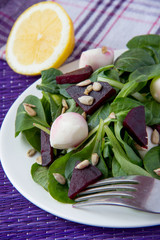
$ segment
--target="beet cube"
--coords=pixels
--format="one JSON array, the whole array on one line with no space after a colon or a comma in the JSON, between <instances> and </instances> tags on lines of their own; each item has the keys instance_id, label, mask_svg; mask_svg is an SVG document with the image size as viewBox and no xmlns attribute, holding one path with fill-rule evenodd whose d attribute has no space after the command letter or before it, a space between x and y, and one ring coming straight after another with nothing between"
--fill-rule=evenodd
<instances>
[{"instance_id":1,"label":"beet cube","mask_svg":"<svg viewBox=\"0 0 160 240\"><path fill-rule=\"evenodd\" d=\"M82 87L74 85L71 86L66 89L66 90L68 93L75 101L83 110L85 112L88 114L91 114L99 108L105 101L109 99L116 94L116 90L106 82L100 82L102 86L102 89L99 91L91 91L89 94L90 97L91 95L94 99L94 100L93 104L89 106L90 105L85 105L80 102L79 102L78 98L82 96L84 96L84 92L86 88L86 86Z\"/></svg>"},{"instance_id":2,"label":"beet cube","mask_svg":"<svg viewBox=\"0 0 160 240\"><path fill-rule=\"evenodd\" d=\"M90 77L93 72L93 71L92 67L88 65L88 66L76 70L62 75L56 76L56 82L59 84L73 83L77 83L87 79Z\"/></svg>"},{"instance_id":3,"label":"beet cube","mask_svg":"<svg viewBox=\"0 0 160 240\"><path fill-rule=\"evenodd\" d=\"M71 179L68 195L71 199L75 198L76 195L83 190L89 185L97 181L102 175L102 174L98 168L90 164L89 166L83 169L78 169L74 168ZM79 161L77 161L75 166L79 163L81 162Z\"/></svg>"},{"instance_id":4,"label":"beet cube","mask_svg":"<svg viewBox=\"0 0 160 240\"><path fill-rule=\"evenodd\" d=\"M50 145L50 139L49 135L45 132L41 130L41 152L42 162L42 166L47 166L53 162L53 149Z\"/></svg>"},{"instance_id":5,"label":"beet cube","mask_svg":"<svg viewBox=\"0 0 160 240\"><path fill-rule=\"evenodd\" d=\"M145 111L144 106L139 106L130 110L123 122L123 125L124 127L130 135L135 141L137 143L142 147L147 148L148 141L147 136L146 128L145 117Z\"/></svg>"}]
</instances>

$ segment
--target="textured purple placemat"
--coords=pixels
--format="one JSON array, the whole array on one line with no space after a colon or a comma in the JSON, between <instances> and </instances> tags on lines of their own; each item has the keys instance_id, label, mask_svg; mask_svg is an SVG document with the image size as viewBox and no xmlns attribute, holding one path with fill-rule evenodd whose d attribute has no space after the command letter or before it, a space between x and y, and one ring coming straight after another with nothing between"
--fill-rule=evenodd
<instances>
[{"instance_id":1,"label":"textured purple placemat","mask_svg":"<svg viewBox=\"0 0 160 240\"><path fill-rule=\"evenodd\" d=\"M139 34L154 33L160 34L160 18L159 14L160 6L160 1L156 0L152 1L148 0L99 0L83 0L79 1L69 0L59 0L55 2L59 2L67 11L70 15L74 23L76 38L76 44L74 52L68 61L74 60L80 56L81 51L93 47L106 45L111 48L116 49L124 48L127 41L134 36ZM71 222L52 215L42 210L35 206L18 193L9 181L0 165L0 239L88 239L113 239L117 240L128 239L140 239L160 239L160 227L158 226L145 228L129 229L99 228ZM8 66L6 62L1 60L0 65L0 124L1 124L8 110L12 104L20 94L39 77L29 77L20 75L13 72ZM1 18L0 19L0 31L3 30L3 34L0 33L0 39L1 47L6 41L7 35L12 24L5 13L0 11ZM0 0L0 10L9 0ZM4 33L4 24L8 24L7 31L5 35ZM31 5L35 0L22 1L27 2ZM21 2L17 0L10 0L16 4ZM14 19L18 16L18 13L11 17ZM24 5L22 11L27 7Z\"/></svg>"}]
</instances>

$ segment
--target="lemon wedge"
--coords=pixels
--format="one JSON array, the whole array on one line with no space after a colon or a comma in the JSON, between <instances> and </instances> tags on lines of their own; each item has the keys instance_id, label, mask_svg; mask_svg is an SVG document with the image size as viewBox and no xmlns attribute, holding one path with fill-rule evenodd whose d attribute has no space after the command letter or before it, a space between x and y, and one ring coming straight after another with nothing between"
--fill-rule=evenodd
<instances>
[{"instance_id":1,"label":"lemon wedge","mask_svg":"<svg viewBox=\"0 0 160 240\"><path fill-rule=\"evenodd\" d=\"M32 6L23 12L16 21L13 26L8 38L6 50L6 57L8 64L15 72L26 75L38 75L41 71L52 67L57 68L65 61L72 52L74 47L75 42L74 37L74 31L73 24L70 18L64 9L58 4L54 2L42 2Z\"/></svg>"}]
</instances>

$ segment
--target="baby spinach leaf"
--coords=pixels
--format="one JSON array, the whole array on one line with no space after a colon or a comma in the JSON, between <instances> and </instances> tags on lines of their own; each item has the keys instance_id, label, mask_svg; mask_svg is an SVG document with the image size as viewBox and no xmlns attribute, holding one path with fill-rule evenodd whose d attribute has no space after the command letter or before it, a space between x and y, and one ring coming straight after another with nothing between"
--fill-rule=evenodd
<instances>
[{"instance_id":1,"label":"baby spinach leaf","mask_svg":"<svg viewBox=\"0 0 160 240\"><path fill-rule=\"evenodd\" d=\"M128 96L131 95L133 96L134 93L136 93L145 87L146 83L147 82L141 82L132 81L125 83L123 86L123 87L116 97L115 99L122 97L123 97L123 98Z\"/></svg>"},{"instance_id":2,"label":"baby spinach leaf","mask_svg":"<svg viewBox=\"0 0 160 240\"><path fill-rule=\"evenodd\" d=\"M34 163L31 168L31 174L34 181L40 185L47 191L48 191L48 169L47 167L43 167L36 163Z\"/></svg>"},{"instance_id":3,"label":"baby spinach leaf","mask_svg":"<svg viewBox=\"0 0 160 240\"><path fill-rule=\"evenodd\" d=\"M69 108L68 109L66 112L73 112L80 113L80 114L84 111L78 106L77 106L75 101L73 100L75 99L67 99L66 101L68 105Z\"/></svg>"},{"instance_id":4,"label":"baby spinach leaf","mask_svg":"<svg viewBox=\"0 0 160 240\"><path fill-rule=\"evenodd\" d=\"M91 157L92 153L96 153L99 155L100 159L99 158L99 163L96 165L102 173L104 177L107 177L108 175L108 170L103 158L102 153L101 145L102 143L102 139L104 135L103 126L103 120L101 120L99 126L98 130L95 137L94 137L90 143L88 143L86 147L85 147L81 150L73 154L68 161L66 167L65 171L65 175L69 183L72 175L73 170L77 161L82 161L86 159L91 160Z\"/></svg>"},{"instance_id":5,"label":"baby spinach leaf","mask_svg":"<svg viewBox=\"0 0 160 240\"><path fill-rule=\"evenodd\" d=\"M129 72L133 72L134 71L138 68L143 66L147 66L155 64L155 62L151 56L143 49L138 49L138 48L136 49L132 49L127 51L120 55L120 56L115 63L115 66L117 69Z\"/></svg>"},{"instance_id":6,"label":"baby spinach leaf","mask_svg":"<svg viewBox=\"0 0 160 240\"><path fill-rule=\"evenodd\" d=\"M141 103L137 101L130 98L126 98L128 97L124 98L117 98L115 101L111 103L110 108L110 113L113 112L115 113L118 120L122 122L130 110L135 107L142 105Z\"/></svg>"},{"instance_id":7,"label":"baby spinach leaf","mask_svg":"<svg viewBox=\"0 0 160 240\"><path fill-rule=\"evenodd\" d=\"M156 49L160 49L160 36L158 35L152 34L148 34L150 35L140 35L133 38L127 43L127 47L131 49L136 48L142 48L146 46L150 46Z\"/></svg>"},{"instance_id":8,"label":"baby spinach leaf","mask_svg":"<svg viewBox=\"0 0 160 240\"><path fill-rule=\"evenodd\" d=\"M99 68L95 71L94 72L91 76L90 78L92 82L97 81L97 78L99 74L105 71L114 67L114 65L109 65Z\"/></svg>"},{"instance_id":9,"label":"baby spinach leaf","mask_svg":"<svg viewBox=\"0 0 160 240\"><path fill-rule=\"evenodd\" d=\"M116 159L117 158L113 157L112 162L112 173L113 177L127 176L127 175L122 169L120 165Z\"/></svg>"},{"instance_id":10,"label":"baby spinach leaf","mask_svg":"<svg viewBox=\"0 0 160 240\"><path fill-rule=\"evenodd\" d=\"M124 149L126 154L131 162L134 164L138 165L142 167L143 166L142 159L139 157L137 155L134 151L133 148L128 145L127 142L124 141L121 136L121 131L123 127L122 123L120 122L115 122L114 125L115 135L118 140L122 145Z\"/></svg>"},{"instance_id":11,"label":"baby spinach leaf","mask_svg":"<svg viewBox=\"0 0 160 240\"><path fill-rule=\"evenodd\" d=\"M138 83L143 82L147 82L149 80L154 79L152 78L160 76L160 64L154 64L156 65L141 67L139 68L132 73L130 74L129 79L130 82L134 82L134 83L136 82Z\"/></svg>"},{"instance_id":12,"label":"baby spinach leaf","mask_svg":"<svg viewBox=\"0 0 160 240\"><path fill-rule=\"evenodd\" d=\"M34 127L34 128L26 130L25 130L22 132L25 136L30 145L35 149L40 152L41 151L41 147L40 134L40 130L38 128Z\"/></svg>"},{"instance_id":13,"label":"baby spinach leaf","mask_svg":"<svg viewBox=\"0 0 160 240\"><path fill-rule=\"evenodd\" d=\"M159 177L154 171L156 169L160 168L160 146L156 146L158 147L155 147L149 150L146 154L144 158L144 166L146 170L150 173L152 177L159 179L160 179L160 175Z\"/></svg>"},{"instance_id":14,"label":"baby spinach leaf","mask_svg":"<svg viewBox=\"0 0 160 240\"><path fill-rule=\"evenodd\" d=\"M35 96L31 95L28 95L24 100L19 106L17 111L15 125L15 136L18 136L20 132L25 130L33 128L33 123L37 123L42 125L46 127L50 127L49 126L46 121L45 113L41 102L40 99ZM27 103L35 105L35 107L34 109L36 112L37 113L36 116L32 117L26 113L26 112L24 108L23 103Z\"/></svg>"},{"instance_id":15,"label":"baby spinach leaf","mask_svg":"<svg viewBox=\"0 0 160 240\"><path fill-rule=\"evenodd\" d=\"M121 146L116 138L113 133L108 126L104 126L105 131L107 135L112 146L112 150L114 154L114 156L120 165L120 166L124 172L128 175L139 175L150 176L150 174L142 168L141 167L130 162L129 158L127 156Z\"/></svg>"},{"instance_id":16,"label":"baby spinach leaf","mask_svg":"<svg viewBox=\"0 0 160 240\"><path fill-rule=\"evenodd\" d=\"M90 131L91 130L99 124L100 120L100 119L104 119L103 120L107 118L109 115L110 106L109 103L105 103L107 104L102 105L98 110L91 115L88 116L87 121Z\"/></svg>"},{"instance_id":17,"label":"baby spinach leaf","mask_svg":"<svg viewBox=\"0 0 160 240\"><path fill-rule=\"evenodd\" d=\"M72 154L72 152L70 152L65 155L57 159L53 162L49 168L49 175L48 186L48 190L51 196L58 201L62 202L63 203L73 203L73 199L72 201L68 196L68 187L67 183L64 185L62 185L56 181L53 175L53 173L59 173L64 176L66 165L68 160Z\"/></svg>"},{"instance_id":18,"label":"baby spinach leaf","mask_svg":"<svg viewBox=\"0 0 160 240\"><path fill-rule=\"evenodd\" d=\"M52 68L47 70L42 71L41 76L42 74L42 79L41 84L37 85L36 88L45 92L48 92L52 94L60 94L65 97L68 98L70 98L69 94L64 90L72 84L57 84L56 80L56 76L61 75L62 75L62 72L59 70Z\"/></svg>"},{"instance_id":19,"label":"baby spinach leaf","mask_svg":"<svg viewBox=\"0 0 160 240\"><path fill-rule=\"evenodd\" d=\"M145 103L145 110L148 114L147 123L149 125L160 124L160 104L157 102L153 100L151 101L147 101L149 102Z\"/></svg>"}]
</instances>

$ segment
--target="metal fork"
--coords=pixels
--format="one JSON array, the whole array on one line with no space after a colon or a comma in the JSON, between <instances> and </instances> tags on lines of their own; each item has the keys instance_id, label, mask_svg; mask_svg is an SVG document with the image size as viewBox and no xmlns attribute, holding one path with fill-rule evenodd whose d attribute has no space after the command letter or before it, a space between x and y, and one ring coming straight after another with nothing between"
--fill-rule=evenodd
<instances>
[{"instance_id":1,"label":"metal fork","mask_svg":"<svg viewBox=\"0 0 160 240\"><path fill-rule=\"evenodd\" d=\"M78 208L85 206L100 205L115 205L132 208L143 211L155 213L160 213L160 180L149 177L143 176L124 176L126 177L110 178L101 180L89 186L85 191L81 192L75 200L77 202L72 206Z\"/></svg>"}]
</instances>

